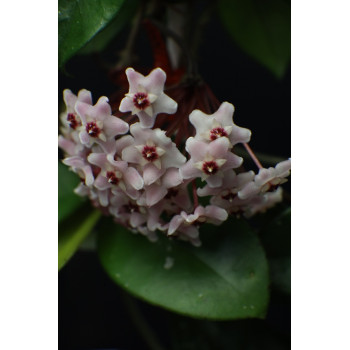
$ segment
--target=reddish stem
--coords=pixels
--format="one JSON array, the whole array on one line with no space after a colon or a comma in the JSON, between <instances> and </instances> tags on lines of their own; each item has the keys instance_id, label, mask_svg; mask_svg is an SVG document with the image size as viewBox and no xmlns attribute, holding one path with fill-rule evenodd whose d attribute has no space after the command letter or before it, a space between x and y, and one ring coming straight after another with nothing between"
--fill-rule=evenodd
<instances>
[{"instance_id":1,"label":"reddish stem","mask_svg":"<svg viewBox=\"0 0 350 350\"><path fill-rule=\"evenodd\" d=\"M247 143L243 143L243 145L256 165L259 169L262 169L263 167L262 165L250 147Z\"/></svg>"}]
</instances>

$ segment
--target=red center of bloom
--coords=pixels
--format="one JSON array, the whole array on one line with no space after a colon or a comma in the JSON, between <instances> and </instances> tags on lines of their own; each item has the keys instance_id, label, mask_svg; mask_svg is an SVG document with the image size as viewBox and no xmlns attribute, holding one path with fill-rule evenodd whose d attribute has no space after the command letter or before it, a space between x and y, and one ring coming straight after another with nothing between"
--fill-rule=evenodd
<instances>
[{"instance_id":1,"label":"red center of bloom","mask_svg":"<svg viewBox=\"0 0 350 350\"><path fill-rule=\"evenodd\" d=\"M137 205L130 202L129 203L129 204L123 206L123 209L128 213L139 212L139 207Z\"/></svg>"},{"instance_id":2,"label":"red center of bloom","mask_svg":"<svg viewBox=\"0 0 350 350\"><path fill-rule=\"evenodd\" d=\"M88 122L86 126L86 132L90 135L88 136L94 137L98 137L101 132L101 129L97 126L95 122Z\"/></svg>"},{"instance_id":3,"label":"red center of bloom","mask_svg":"<svg viewBox=\"0 0 350 350\"><path fill-rule=\"evenodd\" d=\"M67 118L68 123L69 121L69 126L73 129L75 130L77 127L81 125L81 123L76 119L76 115L73 113L68 113Z\"/></svg>"},{"instance_id":4,"label":"red center of bloom","mask_svg":"<svg viewBox=\"0 0 350 350\"><path fill-rule=\"evenodd\" d=\"M148 161L152 162L158 159L159 157L156 150L156 147L152 146L146 146L148 145L144 146L142 153L142 156Z\"/></svg>"},{"instance_id":5,"label":"red center of bloom","mask_svg":"<svg viewBox=\"0 0 350 350\"><path fill-rule=\"evenodd\" d=\"M272 192L276 191L279 186L279 184L274 184L276 185L269 183L268 184L269 186L266 192Z\"/></svg>"},{"instance_id":6,"label":"red center of bloom","mask_svg":"<svg viewBox=\"0 0 350 350\"><path fill-rule=\"evenodd\" d=\"M108 171L106 175L107 175L108 182L114 185L118 185L119 181L119 179L115 174L113 171Z\"/></svg>"},{"instance_id":7,"label":"red center of bloom","mask_svg":"<svg viewBox=\"0 0 350 350\"><path fill-rule=\"evenodd\" d=\"M171 188L167 190L169 191L168 192L166 196L164 197L167 199L169 199L173 197L177 196L177 195L179 191L175 189Z\"/></svg>"},{"instance_id":8,"label":"red center of bloom","mask_svg":"<svg viewBox=\"0 0 350 350\"><path fill-rule=\"evenodd\" d=\"M133 102L135 106L136 107L141 110L142 110L146 109L150 104L150 100L149 102L147 93L139 92L134 95Z\"/></svg>"},{"instance_id":9,"label":"red center of bloom","mask_svg":"<svg viewBox=\"0 0 350 350\"><path fill-rule=\"evenodd\" d=\"M202 168L203 172L208 175L212 175L216 173L218 171L219 167L215 161L206 161L208 162L204 162Z\"/></svg>"},{"instance_id":10,"label":"red center of bloom","mask_svg":"<svg viewBox=\"0 0 350 350\"><path fill-rule=\"evenodd\" d=\"M216 140L218 138L222 137L226 137L228 136L226 130L225 132L224 128L218 127L219 128L215 128L210 131L210 139L212 140Z\"/></svg>"},{"instance_id":11,"label":"red center of bloom","mask_svg":"<svg viewBox=\"0 0 350 350\"><path fill-rule=\"evenodd\" d=\"M222 196L222 199L227 200L231 202L237 195L237 194L230 192L227 194Z\"/></svg>"}]
</instances>

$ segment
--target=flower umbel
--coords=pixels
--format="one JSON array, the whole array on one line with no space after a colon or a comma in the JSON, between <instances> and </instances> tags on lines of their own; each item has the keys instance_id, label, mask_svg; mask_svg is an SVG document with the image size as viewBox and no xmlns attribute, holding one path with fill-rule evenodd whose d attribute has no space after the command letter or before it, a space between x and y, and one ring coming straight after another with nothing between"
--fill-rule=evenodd
<instances>
[{"instance_id":1,"label":"flower umbel","mask_svg":"<svg viewBox=\"0 0 350 350\"><path fill-rule=\"evenodd\" d=\"M283 199L281 185L290 173L290 159L280 163L274 168L260 169L258 174L242 169L243 159L234 153L234 146L239 143L245 144L250 141L251 131L236 125L233 121L234 106L226 101L220 105L207 85L201 85L193 95L199 102L186 104L189 99L179 100L179 111L175 101L163 92L167 74L162 69L156 68L149 75L145 76L128 67L126 73L129 84L129 91L120 103L120 111L137 116L140 121L130 124L113 115L107 97L102 97L93 105L90 91L80 90L77 97L69 90L63 91L66 110L61 116L62 125L59 145L66 155L63 162L79 175L82 181L75 191L79 195L89 197L93 205L114 217L115 221L146 236L152 241L157 239L157 232L191 242L195 246L201 245L198 227L205 222L219 225L231 215L243 215L247 217L264 211ZM210 205L204 206L200 204L201 197L210 197ZM176 89L172 95L183 96ZM167 119L162 115L176 113ZM197 189L199 179L204 184ZM158 113L163 116L156 123ZM193 110L197 106L204 108ZM205 101L200 100L202 94Z\"/></svg>"}]
</instances>

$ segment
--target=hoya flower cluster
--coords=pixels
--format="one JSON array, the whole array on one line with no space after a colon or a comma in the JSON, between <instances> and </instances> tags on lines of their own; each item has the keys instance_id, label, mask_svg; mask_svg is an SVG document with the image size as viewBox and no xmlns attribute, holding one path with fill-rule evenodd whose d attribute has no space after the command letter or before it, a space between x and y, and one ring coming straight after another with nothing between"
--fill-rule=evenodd
<instances>
[{"instance_id":1,"label":"hoya flower cluster","mask_svg":"<svg viewBox=\"0 0 350 350\"><path fill-rule=\"evenodd\" d=\"M93 204L107 214L112 215L117 222L146 236L151 240L156 240L159 232L188 241L195 245L200 245L199 226L205 222L219 225L227 219L230 214L249 217L270 207L282 200L282 190L279 186L290 173L290 160L279 163L275 168L261 169L257 175L252 171L244 171L242 165L243 159L234 153L233 149L236 144L249 142L251 135L249 130L235 125L233 121L234 106L224 101L215 113L209 115L195 109L188 117L192 127L192 136L186 139L180 139L181 128L170 136L167 129L154 128L157 115L162 113L173 114L177 111L177 102L164 93L166 74L159 68L153 70L147 77L128 67L126 72L130 88L120 103L120 111L138 116L138 121L130 125L121 119L113 115L107 97L101 97L93 106L91 94L88 90L81 90L76 97L70 90L63 91L66 110L61 116L62 125L59 145L66 155L62 162L81 177L81 183L74 191L80 195L89 197ZM201 197L207 197L206 202L211 204L204 206L200 205Z\"/></svg>"}]
</instances>

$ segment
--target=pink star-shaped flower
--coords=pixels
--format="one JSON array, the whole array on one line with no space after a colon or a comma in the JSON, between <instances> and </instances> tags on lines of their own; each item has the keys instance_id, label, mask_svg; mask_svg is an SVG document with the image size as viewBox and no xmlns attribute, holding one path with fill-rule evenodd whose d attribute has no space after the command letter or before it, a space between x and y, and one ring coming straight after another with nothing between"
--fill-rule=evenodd
<instances>
[{"instance_id":1,"label":"pink star-shaped flower","mask_svg":"<svg viewBox=\"0 0 350 350\"><path fill-rule=\"evenodd\" d=\"M188 214L184 211L177 215L172 218L169 224L168 234L169 236L173 235L177 232L180 233L180 237L181 239L181 234L185 236L190 240L192 244L198 246L201 244L198 238L199 234L198 228L194 225L197 223L205 223L203 222L211 223L215 225L219 225L226 220L228 216L227 211L223 209L213 205L209 205L205 207L199 205L195 210L193 214Z\"/></svg>"},{"instance_id":2,"label":"pink star-shaped flower","mask_svg":"<svg viewBox=\"0 0 350 350\"><path fill-rule=\"evenodd\" d=\"M197 177L200 177L207 182L210 187L221 187L224 175L223 172L226 170L239 167L242 163L243 159L228 151L230 144L228 138L225 137L217 139L209 143L203 142L191 137L186 141L186 150L191 155L191 159L179 170L184 179L193 179Z\"/></svg>"},{"instance_id":3,"label":"pink star-shaped flower","mask_svg":"<svg viewBox=\"0 0 350 350\"><path fill-rule=\"evenodd\" d=\"M153 128L157 114L162 113L172 114L176 112L177 108L177 103L163 92L166 75L164 71L159 68L155 69L146 77L129 67L126 71L127 78L130 84L129 91L125 96L126 96L121 102L119 109L122 112L131 112L133 116L135 113L139 118L142 128Z\"/></svg>"},{"instance_id":4,"label":"pink star-shaped flower","mask_svg":"<svg viewBox=\"0 0 350 350\"><path fill-rule=\"evenodd\" d=\"M92 144L99 141L105 142L114 138L115 136L127 133L129 129L129 125L117 117L112 115L110 106L108 102L108 98L103 96L97 102L94 106L92 106L86 103L78 101L75 106L76 111L80 117L82 122L81 130L79 135L81 143L90 148Z\"/></svg>"},{"instance_id":5,"label":"pink star-shaped flower","mask_svg":"<svg viewBox=\"0 0 350 350\"><path fill-rule=\"evenodd\" d=\"M186 158L182 155L170 138L165 135L165 132L159 129L143 129L139 123L136 123L130 126L130 132L134 138L134 144L124 148L122 152L122 159L130 163L134 163L140 166L143 170L143 178L146 185L150 185L159 179L165 172L169 168L179 168L186 162Z\"/></svg>"},{"instance_id":6,"label":"pink star-shaped flower","mask_svg":"<svg viewBox=\"0 0 350 350\"><path fill-rule=\"evenodd\" d=\"M194 138L205 141L213 141L221 137L227 137L230 141L231 147L238 143L245 143L249 142L251 135L251 131L245 128L240 127L234 124L233 120L234 106L227 102L223 102L217 111L211 115L207 115L199 110L195 110L190 114L189 119L190 121L196 129L196 134Z\"/></svg>"},{"instance_id":7,"label":"pink star-shaped flower","mask_svg":"<svg viewBox=\"0 0 350 350\"><path fill-rule=\"evenodd\" d=\"M259 170L259 173L255 176L254 181L249 182L243 189L238 192L238 196L242 199L248 198L260 193L264 193L271 190L275 188L279 185L289 181L285 178L290 175L291 164L291 160L289 159L276 164L275 168L271 167L267 169L263 168Z\"/></svg>"},{"instance_id":8,"label":"pink star-shaped flower","mask_svg":"<svg viewBox=\"0 0 350 350\"><path fill-rule=\"evenodd\" d=\"M89 153L88 160L92 164L98 166L101 170L94 183L94 186L98 189L102 191L107 189L111 189L113 194L120 189L128 194L133 199L137 199L139 195L140 191L143 187L143 179L135 168L128 166L127 162L123 161L108 161L106 153Z\"/></svg>"},{"instance_id":9,"label":"pink star-shaped flower","mask_svg":"<svg viewBox=\"0 0 350 350\"><path fill-rule=\"evenodd\" d=\"M83 89L78 92L78 96L72 93L72 91L66 88L63 92L63 99L65 103L66 107L66 112L61 113L60 117L63 128L62 126L61 130L64 136L68 134L72 133L76 130L78 131L82 125L80 117L77 114L75 110L75 105L77 101L86 103L87 104L92 105L92 99L91 92L87 90Z\"/></svg>"}]
</instances>

